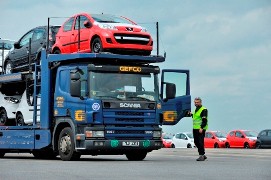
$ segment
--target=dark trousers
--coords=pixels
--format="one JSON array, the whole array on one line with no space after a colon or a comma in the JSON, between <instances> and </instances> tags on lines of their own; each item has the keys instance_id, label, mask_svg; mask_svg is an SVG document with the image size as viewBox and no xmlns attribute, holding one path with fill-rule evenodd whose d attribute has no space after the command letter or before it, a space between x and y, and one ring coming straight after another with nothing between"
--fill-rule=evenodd
<instances>
[{"instance_id":1,"label":"dark trousers","mask_svg":"<svg viewBox=\"0 0 271 180\"><path fill-rule=\"evenodd\" d=\"M194 142L196 146L198 149L198 150L199 155L203 155L205 154L204 141L205 133L206 129L205 131L204 129L202 133L199 133L199 129L193 129Z\"/></svg>"}]
</instances>

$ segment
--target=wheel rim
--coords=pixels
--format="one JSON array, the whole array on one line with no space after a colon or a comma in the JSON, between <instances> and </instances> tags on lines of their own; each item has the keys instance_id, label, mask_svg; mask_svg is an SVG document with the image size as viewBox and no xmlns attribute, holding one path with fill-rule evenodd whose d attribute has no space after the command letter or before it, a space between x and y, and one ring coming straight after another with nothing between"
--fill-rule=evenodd
<instances>
[{"instance_id":1,"label":"wheel rim","mask_svg":"<svg viewBox=\"0 0 271 180\"><path fill-rule=\"evenodd\" d=\"M0 113L0 124L5 124L6 122L6 117L5 113L1 112L3 113Z\"/></svg>"},{"instance_id":2,"label":"wheel rim","mask_svg":"<svg viewBox=\"0 0 271 180\"><path fill-rule=\"evenodd\" d=\"M101 49L101 44L99 42L95 41L93 47L93 52L95 53L99 53Z\"/></svg>"},{"instance_id":3,"label":"wheel rim","mask_svg":"<svg viewBox=\"0 0 271 180\"><path fill-rule=\"evenodd\" d=\"M23 126L24 120L22 117L18 117L17 122L17 126Z\"/></svg>"},{"instance_id":4,"label":"wheel rim","mask_svg":"<svg viewBox=\"0 0 271 180\"><path fill-rule=\"evenodd\" d=\"M7 63L5 70L6 75L7 74L11 74L11 64L9 63Z\"/></svg>"},{"instance_id":5,"label":"wheel rim","mask_svg":"<svg viewBox=\"0 0 271 180\"><path fill-rule=\"evenodd\" d=\"M61 138L60 143L60 151L65 154L69 154L71 150L71 139L69 135L67 134Z\"/></svg>"}]
</instances>

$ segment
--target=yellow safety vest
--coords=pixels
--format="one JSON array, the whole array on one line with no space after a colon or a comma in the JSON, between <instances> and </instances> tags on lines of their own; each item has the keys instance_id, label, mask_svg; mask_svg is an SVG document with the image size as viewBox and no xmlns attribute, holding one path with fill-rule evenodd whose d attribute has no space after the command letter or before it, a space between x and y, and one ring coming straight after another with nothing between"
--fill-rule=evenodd
<instances>
[{"instance_id":1,"label":"yellow safety vest","mask_svg":"<svg viewBox=\"0 0 271 180\"><path fill-rule=\"evenodd\" d=\"M205 109L206 109L206 108L202 106L196 113L194 109L193 118L193 129L199 129L201 128L202 120L201 116L200 116L202 111ZM206 116L207 121L207 125L202 129L207 130L208 128L208 119Z\"/></svg>"}]
</instances>

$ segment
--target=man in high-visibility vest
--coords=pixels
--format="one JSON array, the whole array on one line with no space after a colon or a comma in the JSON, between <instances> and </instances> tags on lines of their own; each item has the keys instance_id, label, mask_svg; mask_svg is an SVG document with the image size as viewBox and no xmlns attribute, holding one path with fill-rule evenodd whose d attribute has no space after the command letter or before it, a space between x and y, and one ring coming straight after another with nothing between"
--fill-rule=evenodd
<instances>
[{"instance_id":1,"label":"man in high-visibility vest","mask_svg":"<svg viewBox=\"0 0 271 180\"><path fill-rule=\"evenodd\" d=\"M207 158L205 154L204 142L205 132L208 128L208 111L203 105L202 107L202 102L201 98L198 97L194 99L194 103L196 108L194 112L193 113L189 112L189 115L192 116L193 120L193 130L194 142L196 146L198 148L199 158L196 160L199 161L203 161Z\"/></svg>"}]
</instances>

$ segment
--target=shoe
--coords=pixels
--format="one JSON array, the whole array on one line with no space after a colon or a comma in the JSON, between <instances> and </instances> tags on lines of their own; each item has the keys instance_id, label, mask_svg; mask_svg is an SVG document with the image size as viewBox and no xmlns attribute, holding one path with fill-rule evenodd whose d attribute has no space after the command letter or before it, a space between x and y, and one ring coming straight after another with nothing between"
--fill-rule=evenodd
<instances>
[{"instance_id":1,"label":"shoe","mask_svg":"<svg viewBox=\"0 0 271 180\"><path fill-rule=\"evenodd\" d=\"M207 159L207 156L205 155L203 155L205 160Z\"/></svg>"},{"instance_id":2,"label":"shoe","mask_svg":"<svg viewBox=\"0 0 271 180\"><path fill-rule=\"evenodd\" d=\"M199 158L195 160L198 161L205 161L204 155L200 155L202 156L199 156Z\"/></svg>"}]
</instances>

